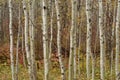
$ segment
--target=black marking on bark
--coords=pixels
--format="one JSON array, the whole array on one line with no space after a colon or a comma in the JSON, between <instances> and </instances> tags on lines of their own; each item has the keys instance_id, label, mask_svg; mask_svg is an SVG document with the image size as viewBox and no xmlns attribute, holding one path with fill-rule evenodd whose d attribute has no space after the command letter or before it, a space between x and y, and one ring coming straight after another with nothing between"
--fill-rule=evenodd
<instances>
[{"instance_id":1,"label":"black marking on bark","mask_svg":"<svg viewBox=\"0 0 120 80\"><path fill-rule=\"evenodd\" d=\"M22 8L25 10L26 10L26 7Z\"/></svg>"},{"instance_id":2,"label":"black marking on bark","mask_svg":"<svg viewBox=\"0 0 120 80\"><path fill-rule=\"evenodd\" d=\"M89 22L91 22L91 19L89 19Z\"/></svg>"},{"instance_id":3,"label":"black marking on bark","mask_svg":"<svg viewBox=\"0 0 120 80\"><path fill-rule=\"evenodd\" d=\"M46 9L46 6L44 6L44 9Z\"/></svg>"},{"instance_id":4,"label":"black marking on bark","mask_svg":"<svg viewBox=\"0 0 120 80\"><path fill-rule=\"evenodd\" d=\"M64 73L61 73L61 75L64 75Z\"/></svg>"}]
</instances>

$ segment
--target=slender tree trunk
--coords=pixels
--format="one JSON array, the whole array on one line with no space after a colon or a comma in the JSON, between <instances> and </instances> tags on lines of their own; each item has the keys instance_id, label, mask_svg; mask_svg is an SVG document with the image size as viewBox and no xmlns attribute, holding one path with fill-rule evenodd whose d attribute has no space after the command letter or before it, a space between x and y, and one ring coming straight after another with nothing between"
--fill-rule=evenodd
<instances>
[{"instance_id":1,"label":"slender tree trunk","mask_svg":"<svg viewBox=\"0 0 120 80\"><path fill-rule=\"evenodd\" d=\"M22 32L21 30L22 34L21 32L22 40L22 52L23 64L25 68L27 67L26 62L26 56L24 50L25 45L24 42L24 28L22 24L21 23L21 28ZM22 12L21 15L23 15Z\"/></svg>"},{"instance_id":2,"label":"slender tree trunk","mask_svg":"<svg viewBox=\"0 0 120 80\"><path fill-rule=\"evenodd\" d=\"M61 27L60 18L61 16L59 11L59 7L60 1L59 0L55 0L55 4L57 17L57 29L58 27L57 36L57 42L58 52L59 64L60 62L61 75L62 80L65 80L65 74L64 65L62 60L61 49Z\"/></svg>"},{"instance_id":3,"label":"slender tree trunk","mask_svg":"<svg viewBox=\"0 0 120 80\"><path fill-rule=\"evenodd\" d=\"M114 10L113 19L112 30L112 34L111 39L112 43L111 56L111 66L110 64L111 68L111 75L110 73L111 77L111 80L113 80L113 58L114 48L115 47L114 44L115 39L114 41L115 35L115 28L116 16L116 0L115 1L115 5Z\"/></svg>"},{"instance_id":4,"label":"slender tree trunk","mask_svg":"<svg viewBox=\"0 0 120 80\"><path fill-rule=\"evenodd\" d=\"M87 24L87 41L86 45L87 43L86 48L86 64L87 76L87 80L91 79L90 78L90 61L91 47L91 33L92 35L91 28L92 30L91 23L91 3L90 2L92 1L88 0L86 2L86 10Z\"/></svg>"},{"instance_id":5,"label":"slender tree trunk","mask_svg":"<svg viewBox=\"0 0 120 80\"><path fill-rule=\"evenodd\" d=\"M79 42L78 55L78 75L79 77L77 78L80 78L80 53L81 45L80 47L81 43L81 27L80 25L79 32ZM81 22L81 24L82 24L82 23Z\"/></svg>"},{"instance_id":6,"label":"slender tree trunk","mask_svg":"<svg viewBox=\"0 0 120 80\"><path fill-rule=\"evenodd\" d=\"M32 69L31 62L31 58L30 55L31 57L29 47L28 34L29 30L28 32L28 16L26 4L26 0L23 0L23 7L25 19L25 49L27 58L28 66L27 64L28 68L29 76L30 80L32 80Z\"/></svg>"},{"instance_id":7,"label":"slender tree trunk","mask_svg":"<svg viewBox=\"0 0 120 80\"><path fill-rule=\"evenodd\" d=\"M18 25L19 23L18 28L18 32L17 39L17 43L16 56L16 80L18 80L18 70L19 58L19 47L20 35L21 23L21 10L20 6L21 6L19 2L19 17L18 18L19 22Z\"/></svg>"},{"instance_id":8,"label":"slender tree trunk","mask_svg":"<svg viewBox=\"0 0 120 80\"><path fill-rule=\"evenodd\" d=\"M47 0L42 0L42 13L43 27L42 26L43 34L43 45L44 59L44 80L48 80L49 79L48 76L48 42L47 29L47 7L46 3L47 5Z\"/></svg>"},{"instance_id":9,"label":"slender tree trunk","mask_svg":"<svg viewBox=\"0 0 120 80\"><path fill-rule=\"evenodd\" d=\"M0 4L0 43L2 40L2 35L3 37L2 30L2 6Z\"/></svg>"},{"instance_id":10,"label":"slender tree trunk","mask_svg":"<svg viewBox=\"0 0 120 80\"><path fill-rule=\"evenodd\" d=\"M79 77L77 78L80 78L80 56L81 44L81 32L82 20L81 20L79 28L79 33L78 31L79 35L79 42L78 55L78 73Z\"/></svg>"},{"instance_id":11,"label":"slender tree trunk","mask_svg":"<svg viewBox=\"0 0 120 80\"><path fill-rule=\"evenodd\" d=\"M12 76L12 80L15 80L15 74L14 70L15 72L14 67L14 61L13 48L13 35L12 22L12 15L13 17L12 13L13 15L12 6L12 0L9 0L9 27L10 41L10 54L11 68Z\"/></svg>"},{"instance_id":12,"label":"slender tree trunk","mask_svg":"<svg viewBox=\"0 0 120 80\"><path fill-rule=\"evenodd\" d=\"M35 49L34 44L34 24L35 26L34 21L35 23L34 18L34 12L35 0L30 0L29 3L29 29L30 33L29 31L30 35L29 33L30 37L30 46L31 60L32 74L32 76L33 80L36 80L37 79L36 72L35 60L35 56L34 47Z\"/></svg>"},{"instance_id":13,"label":"slender tree trunk","mask_svg":"<svg viewBox=\"0 0 120 80\"><path fill-rule=\"evenodd\" d=\"M81 32L82 20L83 22L81 13L82 9L82 3L83 5L82 1L83 0L79 1L78 2L78 6L77 4L78 8L77 6L78 14L79 15L77 15L80 20L81 18L80 23L79 21L77 25L78 29L78 41L79 39L78 43L79 41L78 50L78 60L77 58L78 62L78 78L80 78L80 56L81 44Z\"/></svg>"},{"instance_id":14,"label":"slender tree trunk","mask_svg":"<svg viewBox=\"0 0 120 80\"><path fill-rule=\"evenodd\" d=\"M73 73L74 71L73 78L74 80L78 80L76 79L77 77L76 69L77 71L76 65L77 67L76 60L76 48L77 50L76 43L76 25L75 28L74 39L73 37L74 41L74 52L73 56L74 54L73 59Z\"/></svg>"},{"instance_id":15,"label":"slender tree trunk","mask_svg":"<svg viewBox=\"0 0 120 80\"><path fill-rule=\"evenodd\" d=\"M120 0L118 0L117 9L116 22L116 52L115 65L115 70L116 76L116 80L118 80L119 68L119 55L120 47L119 49L120 45L120 41L119 43L120 39L119 36L120 36L119 32L120 30L120 26L119 28L120 24L119 26L120 20Z\"/></svg>"},{"instance_id":16,"label":"slender tree trunk","mask_svg":"<svg viewBox=\"0 0 120 80\"><path fill-rule=\"evenodd\" d=\"M100 76L101 80L104 80L104 59L105 51L105 47L104 43L105 43L104 37L104 33L103 20L103 6L102 8L103 5L102 0L99 0L99 27L100 37L99 35L100 39Z\"/></svg>"},{"instance_id":17,"label":"slender tree trunk","mask_svg":"<svg viewBox=\"0 0 120 80\"><path fill-rule=\"evenodd\" d=\"M77 46L76 40L77 42L76 38L77 40L76 36L78 35L76 35L77 31L77 2L79 1L76 1L76 3L74 3L73 7L74 5L74 14L75 12L74 17L75 19L74 20L75 24L74 22L74 29L75 27L74 32L73 39L75 40L73 41L74 45L73 43L74 48L73 61L73 73L74 71L73 78L75 80L77 80L77 71L76 73L77 69L76 66L77 68L76 56L77 58L76 54Z\"/></svg>"},{"instance_id":18,"label":"slender tree trunk","mask_svg":"<svg viewBox=\"0 0 120 80\"><path fill-rule=\"evenodd\" d=\"M75 44L74 40L75 38L74 37L76 33L75 32L76 23L77 11L76 12L77 8L77 0L72 0L72 25L70 31L70 50L69 63L69 71L68 80L73 80L74 75L73 77L74 74L72 75L73 70L76 74L75 68L74 70L73 68L75 65L73 67L73 61L76 61L74 60L75 56L74 49L75 47L74 42ZM73 56L74 56L74 57L73 58Z\"/></svg>"},{"instance_id":19,"label":"slender tree trunk","mask_svg":"<svg viewBox=\"0 0 120 80\"><path fill-rule=\"evenodd\" d=\"M23 59L23 64L26 69L26 59L24 49L24 28L22 26L22 53L23 57L22 55Z\"/></svg>"},{"instance_id":20,"label":"slender tree trunk","mask_svg":"<svg viewBox=\"0 0 120 80\"><path fill-rule=\"evenodd\" d=\"M54 6L53 1L51 1L51 14L50 27L50 40L49 53L49 66L51 69L51 60L52 48L53 35L53 23L54 11L53 13L54 9L53 11L54 7L53 4Z\"/></svg>"}]
</instances>

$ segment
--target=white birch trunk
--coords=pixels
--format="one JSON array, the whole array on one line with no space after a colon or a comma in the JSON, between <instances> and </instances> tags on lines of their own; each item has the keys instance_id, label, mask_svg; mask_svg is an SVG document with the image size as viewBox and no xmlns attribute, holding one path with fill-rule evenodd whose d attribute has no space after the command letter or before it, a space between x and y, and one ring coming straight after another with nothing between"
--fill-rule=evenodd
<instances>
[{"instance_id":1,"label":"white birch trunk","mask_svg":"<svg viewBox=\"0 0 120 80\"><path fill-rule=\"evenodd\" d=\"M42 0L42 13L43 27L42 26L43 34L43 45L44 59L44 80L48 80L48 42L47 29L47 0Z\"/></svg>"},{"instance_id":2,"label":"white birch trunk","mask_svg":"<svg viewBox=\"0 0 120 80\"><path fill-rule=\"evenodd\" d=\"M0 4L0 43L2 40L2 35L3 37L2 30L2 6Z\"/></svg>"},{"instance_id":3,"label":"white birch trunk","mask_svg":"<svg viewBox=\"0 0 120 80\"><path fill-rule=\"evenodd\" d=\"M24 42L24 28L22 26L22 53L23 57L22 55L23 59L23 64L26 69L26 60L24 50L24 45L25 47Z\"/></svg>"},{"instance_id":4,"label":"white birch trunk","mask_svg":"<svg viewBox=\"0 0 120 80\"><path fill-rule=\"evenodd\" d=\"M13 17L12 13L13 15L12 8L12 0L9 0L9 27L10 41L10 56L11 66L12 80L15 80L15 74L14 70L15 72L14 67L14 61L13 48L13 36L12 23L12 15Z\"/></svg>"},{"instance_id":5,"label":"white birch trunk","mask_svg":"<svg viewBox=\"0 0 120 80\"><path fill-rule=\"evenodd\" d=\"M90 61L91 47L91 33L92 35L91 28L92 30L91 23L91 10L90 12L91 8L91 3L90 2L92 1L88 0L86 2L86 10L87 24L87 37L86 50L86 64L87 76L87 80L91 79L90 78Z\"/></svg>"},{"instance_id":6,"label":"white birch trunk","mask_svg":"<svg viewBox=\"0 0 120 80\"><path fill-rule=\"evenodd\" d=\"M37 79L36 72L35 59L34 45L34 24L35 26L34 19L34 12L35 0L29 0L29 29L30 33L29 31L30 39L30 48L31 60L32 74L32 76L33 80L36 80Z\"/></svg>"},{"instance_id":7,"label":"white birch trunk","mask_svg":"<svg viewBox=\"0 0 120 80\"><path fill-rule=\"evenodd\" d=\"M74 51L73 62L73 66L74 64L73 69L73 73L74 71L73 75L73 79L76 80L77 76L76 69L77 71L76 65L77 67L76 60L76 47L77 49L76 44L76 25L75 28L74 39L73 37L74 41Z\"/></svg>"},{"instance_id":8,"label":"white birch trunk","mask_svg":"<svg viewBox=\"0 0 120 80\"><path fill-rule=\"evenodd\" d=\"M80 56L81 44L81 32L82 20L83 22L81 13L82 9L82 6L80 5L84 4L82 2L82 0L81 1L77 1L79 2L77 6L78 6L78 18L81 19L79 24L79 21L77 25L78 25L78 31L79 37L78 35L79 39L78 37L79 41L78 52L78 60L77 58L78 62L78 78L80 78Z\"/></svg>"},{"instance_id":9,"label":"white birch trunk","mask_svg":"<svg viewBox=\"0 0 120 80\"><path fill-rule=\"evenodd\" d=\"M116 52L115 65L115 70L116 76L116 80L118 80L118 77L117 79L119 72L119 55L120 47L119 49L120 45L120 41L119 43L120 39L119 37L120 35L119 33L120 29L120 24L119 26L120 20L120 0L118 0L117 9L116 22Z\"/></svg>"},{"instance_id":10,"label":"white birch trunk","mask_svg":"<svg viewBox=\"0 0 120 80\"><path fill-rule=\"evenodd\" d=\"M62 60L61 49L61 29L60 18L61 16L59 11L59 7L60 1L59 0L55 0L55 4L57 17L57 29L58 27L57 36L57 42L58 52L59 64L60 62L61 75L62 80L65 80L65 76L64 65Z\"/></svg>"},{"instance_id":11,"label":"white birch trunk","mask_svg":"<svg viewBox=\"0 0 120 80\"><path fill-rule=\"evenodd\" d=\"M74 3L73 2L74 10L74 19L75 17L74 22L74 33L73 37L74 41L73 40L74 46L73 44L74 48L74 52L73 56L74 54L73 59L73 66L74 64L73 69L74 74L73 75L73 79L76 80L77 78L77 67L76 69L77 65L76 59L77 55L76 57L77 44L76 42L77 40L76 41L77 37L76 39L77 34L76 36L77 30L77 14L78 16L77 11L77 2L79 1L75 0L77 1Z\"/></svg>"},{"instance_id":12,"label":"white birch trunk","mask_svg":"<svg viewBox=\"0 0 120 80\"><path fill-rule=\"evenodd\" d=\"M21 15L20 2L19 5L19 13L18 22L19 20L18 27L18 32L17 39L17 43L16 56L16 80L18 80L18 70L19 58L19 54L18 50L19 52L19 47L20 35L21 23Z\"/></svg>"},{"instance_id":13,"label":"white birch trunk","mask_svg":"<svg viewBox=\"0 0 120 80\"><path fill-rule=\"evenodd\" d=\"M52 50L52 46L53 34L53 23L54 11L53 13L54 9L53 11L54 7L53 5L54 5L52 1L51 2L51 18L50 22L51 20L50 25L50 40L49 53L49 66L51 69L51 58Z\"/></svg>"},{"instance_id":14,"label":"white birch trunk","mask_svg":"<svg viewBox=\"0 0 120 80\"><path fill-rule=\"evenodd\" d=\"M99 35L100 39L100 76L101 80L104 80L104 59L105 51L105 47L104 34L103 20L103 5L102 0L99 0L99 29L100 37Z\"/></svg>"},{"instance_id":15,"label":"white birch trunk","mask_svg":"<svg viewBox=\"0 0 120 80\"><path fill-rule=\"evenodd\" d=\"M73 77L76 77L74 75L72 75L73 70L76 73L75 69L73 69L75 65L75 64L73 65L73 61L75 61L75 55L76 53L74 53L75 51L74 51L75 49L74 49L75 48L75 45L74 45L75 42L74 41L75 38L74 37L75 36L76 18L77 17L77 11L76 10L77 10L77 0L72 0L72 25L70 30L70 56L69 56L69 74L68 74L68 80L73 80ZM76 11L76 12L75 12ZM74 57L73 57L74 56Z\"/></svg>"},{"instance_id":16,"label":"white birch trunk","mask_svg":"<svg viewBox=\"0 0 120 80\"><path fill-rule=\"evenodd\" d=\"M29 76L30 80L32 80L32 68L31 63L31 59L30 55L31 57L29 47L28 34L29 30L28 32L28 16L26 4L26 0L23 0L23 7L25 19L25 30L24 28L25 32L25 49L27 58L28 66L27 64L28 68Z\"/></svg>"},{"instance_id":17,"label":"white birch trunk","mask_svg":"<svg viewBox=\"0 0 120 80\"><path fill-rule=\"evenodd\" d=\"M79 32L79 42L78 55L78 75L79 77L77 78L80 78L80 53L81 45L80 47L81 43L81 27L80 25Z\"/></svg>"},{"instance_id":18,"label":"white birch trunk","mask_svg":"<svg viewBox=\"0 0 120 80\"><path fill-rule=\"evenodd\" d=\"M81 45L80 47L81 43L81 32L82 20L81 20L79 29L78 34L79 32L79 42L78 55L78 73L79 77L77 78L80 78L80 55Z\"/></svg>"},{"instance_id":19,"label":"white birch trunk","mask_svg":"<svg viewBox=\"0 0 120 80\"><path fill-rule=\"evenodd\" d=\"M114 41L115 35L115 28L116 16L116 0L115 1L115 5L114 10L113 19L112 30L112 34L111 38L112 44L111 57L111 66L110 64L111 68L111 75L110 73L111 77L111 80L113 80L113 58L114 48L115 47L114 44L115 39Z\"/></svg>"}]
</instances>

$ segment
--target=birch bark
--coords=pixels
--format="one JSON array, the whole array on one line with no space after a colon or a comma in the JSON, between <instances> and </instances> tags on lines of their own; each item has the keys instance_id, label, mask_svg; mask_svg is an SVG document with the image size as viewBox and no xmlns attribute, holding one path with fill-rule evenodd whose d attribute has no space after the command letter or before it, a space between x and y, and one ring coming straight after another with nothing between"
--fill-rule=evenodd
<instances>
[{"instance_id":1,"label":"birch bark","mask_svg":"<svg viewBox=\"0 0 120 80\"><path fill-rule=\"evenodd\" d=\"M100 41L100 76L101 80L104 80L104 60L105 50L105 46L104 33L103 20L103 1L101 0L99 0L99 29L100 37L99 35Z\"/></svg>"},{"instance_id":2,"label":"birch bark","mask_svg":"<svg viewBox=\"0 0 120 80\"><path fill-rule=\"evenodd\" d=\"M112 30L112 34L111 38L112 44L111 42L112 45L111 54L110 58L111 56L111 66L110 64L111 68L110 66L111 70L111 80L113 80L113 56L114 50L115 44L114 46L115 42L114 44L115 40L114 41L115 36L115 28L116 16L116 0L115 1L115 5L114 9L113 18Z\"/></svg>"},{"instance_id":3,"label":"birch bark","mask_svg":"<svg viewBox=\"0 0 120 80\"><path fill-rule=\"evenodd\" d=\"M29 0L29 29L30 33L29 31L30 35L29 33L30 37L30 48L31 60L32 74L32 76L33 80L36 80L37 79L36 72L35 60L35 56L34 45L34 25L35 25L34 21L35 23L34 18L34 12L35 0Z\"/></svg>"},{"instance_id":4,"label":"birch bark","mask_svg":"<svg viewBox=\"0 0 120 80\"><path fill-rule=\"evenodd\" d=\"M120 48L119 49L120 43L120 41L119 43L120 39L119 37L120 35L119 33L120 29L120 24L119 26L120 20L120 0L118 0L117 9L116 22L116 52L115 65L115 70L116 76L116 80L118 80L118 77L117 79L119 72L119 54Z\"/></svg>"},{"instance_id":5,"label":"birch bark","mask_svg":"<svg viewBox=\"0 0 120 80\"><path fill-rule=\"evenodd\" d=\"M18 18L19 22L18 25L19 23L18 28L18 32L17 39L17 43L16 56L16 78L14 79L18 80L18 71L19 67L18 69L19 59L19 47L20 35L21 23L21 10L20 6L21 6L19 2L19 17Z\"/></svg>"},{"instance_id":6,"label":"birch bark","mask_svg":"<svg viewBox=\"0 0 120 80\"><path fill-rule=\"evenodd\" d=\"M61 76L62 80L65 80L65 74L64 65L62 60L61 49L61 26L60 19L61 15L59 10L59 6L60 2L59 0L55 0L55 4L57 17L57 29L58 27L57 34L57 40L58 54L59 61L61 72Z\"/></svg>"},{"instance_id":7,"label":"birch bark","mask_svg":"<svg viewBox=\"0 0 120 80\"><path fill-rule=\"evenodd\" d=\"M51 4L50 2L51 8L51 14L50 27L50 40L49 53L49 66L51 69L51 60L52 48L53 35L53 23L54 11L53 13L54 9L53 11L54 7L53 5L54 5L52 0L51 0Z\"/></svg>"},{"instance_id":8,"label":"birch bark","mask_svg":"<svg viewBox=\"0 0 120 80\"><path fill-rule=\"evenodd\" d=\"M24 29L25 27L24 31L25 29L24 35L25 33L25 49L27 58L28 66L27 64L28 68L29 76L30 80L32 80L32 68L31 63L31 59L30 55L31 57L29 47L28 34L29 33L28 28L28 15L27 11L28 13L26 5L26 0L23 0L23 7L25 19L25 25Z\"/></svg>"},{"instance_id":9,"label":"birch bark","mask_svg":"<svg viewBox=\"0 0 120 80\"><path fill-rule=\"evenodd\" d=\"M87 76L87 80L91 79L90 78L90 61L91 47L91 37L92 31L91 33L92 29L91 31L92 28L91 23L91 0L87 0L86 3L86 10L87 24L87 37L86 50L86 64Z\"/></svg>"},{"instance_id":10,"label":"birch bark","mask_svg":"<svg viewBox=\"0 0 120 80\"><path fill-rule=\"evenodd\" d=\"M42 13L43 27L42 26L43 34L43 45L44 59L44 80L48 80L48 42L47 29L47 0L42 0Z\"/></svg>"},{"instance_id":11,"label":"birch bark","mask_svg":"<svg viewBox=\"0 0 120 80\"><path fill-rule=\"evenodd\" d=\"M73 76L74 77L76 76L72 75L73 70L75 72L76 72L75 69L73 69L75 65L75 63L73 66L73 61L75 61L75 44L74 46L75 41L74 43L75 37L75 32L76 22L77 12L75 12L77 9L77 0L72 0L72 25L70 31L70 50L69 63L69 71L68 78L69 80L73 80ZM74 56L74 57L73 58L73 56Z\"/></svg>"},{"instance_id":12,"label":"birch bark","mask_svg":"<svg viewBox=\"0 0 120 80\"><path fill-rule=\"evenodd\" d=\"M13 14L12 7L12 0L9 0L9 28L10 42L10 54L11 68L12 76L12 80L15 80L15 73L14 70L15 72L14 67L14 61L13 48L13 34L12 23L13 17L12 19Z\"/></svg>"}]
</instances>

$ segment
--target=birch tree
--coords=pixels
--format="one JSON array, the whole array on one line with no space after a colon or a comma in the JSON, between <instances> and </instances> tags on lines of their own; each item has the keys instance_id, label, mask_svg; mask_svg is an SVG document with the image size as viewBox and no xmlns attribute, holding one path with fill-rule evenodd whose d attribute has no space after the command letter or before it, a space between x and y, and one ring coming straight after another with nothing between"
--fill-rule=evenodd
<instances>
[{"instance_id":1,"label":"birch tree","mask_svg":"<svg viewBox=\"0 0 120 80\"><path fill-rule=\"evenodd\" d=\"M52 0L50 0L51 2L50 1L51 9L51 14L50 27L50 39L49 52L49 64L50 66L48 67L51 67L51 60L52 48L53 35L53 23L54 11L53 13L54 9L54 6L52 5L54 5Z\"/></svg>"},{"instance_id":2,"label":"birch tree","mask_svg":"<svg viewBox=\"0 0 120 80\"><path fill-rule=\"evenodd\" d=\"M120 20L120 0L118 0L117 9L116 22L116 52L115 65L115 70L116 76L116 80L118 80L119 68L119 53L120 49L119 48L120 44L119 40L120 41L119 35L120 37L119 33L120 27L119 28L120 24L119 26Z\"/></svg>"},{"instance_id":3,"label":"birch tree","mask_svg":"<svg viewBox=\"0 0 120 80\"><path fill-rule=\"evenodd\" d=\"M87 43L86 48L86 64L87 76L87 80L91 79L90 78L90 61L91 47L91 32L92 34L91 30L92 26L91 28L91 13L90 9L91 11L91 6L90 2L92 1L88 0L86 2L86 10L87 24L87 41L86 45Z\"/></svg>"},{"instance_id":4,"label":"birch tree","mask_svg":"<svg viewBox=\"0 0 120 80\"><path fill-rule=\"evenodd\" d=\"M99 29L100 37L99 35L100 41L100 76L101 80L104 80L104 60L105 50L104 41L105 43L104 38L104 33L103 20L103 4L102 0L100 0L98 1L99 5Z\"/></svg>"},{"instance_id":5,"label":"birch tree","mask_svg":"<svg viewBox=\"0 0 120 80\"><path fill-rule=\"evenodd\" d=\"M69 63L69 69L68 80L73 80L74 75L73 77L72 72L74 71L75 73L75 70L73 70L73 55L75 58L74 47L75 49L74 45L75 47L74 43L76 43L74 41L75 37L74 39L75 35L75 31L76 23L76 19L77 15L76 17L77 13L78 12L75 12L77 8L77 0L72 0L72 25L70 31L70 50Z\"/></svg>"},{"instance_id":6,"label":"birch tree","mask_svg":"<svg viewBox=\"0 0 120 80\"><path fill-rule=\"evenodd\" d=\"M74 41L74 52L73 56L74 54L73 59L73 66L74 64L73 69L74 74L73 75L73 79L76 80L77 76L76 70L77 72L76 64L77 66L76 62L77 64L76 59L77 55L76 57L76 49L77 49L76 45L77 47L76 42L76 26L75 24L75 28L74 39L73 37Z\"/></svg>"},{"instance_id":7,"label":"birch tree","mask_svg":"<svg viewBox=\"0 0 120 80\"><path fill-rule=\"evenodd\" d=\"M57 34L57 42L58 52L59 64L60 62L61 75L62 80L65 80L65 76L64 65L62 60L61 49L61 26L60 19L61 15L59 11L59 7L60 1L59 0L55 0L55 4L57 17L57 29L58 27Z\"/></svg>"},{"instance_id":8,"label":"birch tree","mask_svg":"<svg viewBox=\"0 0 120 80\"><path fill-rule=\"evenodd\" d=\"M30 55L31 57L29 47L28 34L29 30L28 32L28 15L27 11L28 13L26 5L26 0L23 0L23 7L25 19L25 28L24 26L25 30L24 28L25 32L24 35L25 33L25 49L27 58L28 66L27 64L28 68L29 76L30 80L32 80L32 68L31 63L31 59Z\"/></svg>"},{"instance_id":9,"label":"birch tree","mask_svg":"<svg viewBox=\"0 0 120 80\"><path fill-rule=\"evenodd\" d=\"M23 57L22 55L24 67L26 68L26 59L24 51L24 27L20 27L22 28L22 53Z\"/></svg>"},{"instance_id":10,"label":"birch tree","mask_svg":"<svg viewBox=\"0 0 120 80\"><path fill-rule=\"evenodd\" d=\"M48 80L48 41L47 28L47 0L42 0L42 13L43 27L42 26L43 34L43 45L44 59L44 80Z\"/></svg>"},{"instance_id":11,"label":"birch tree","mask_svg":"<svg viewBox=\"0 0 120 80\"><path fill-rule=\"evenodd\" d=\"M1 31L0 36L0 43L2 40L2 35L3 37L2 30L2 5L0 3L0 33Z\"/></svg>"},{"instance_id":12,"label":"birch tree","mask_svg":"<svg viewBox=\"0 0 120 80\"><path fill-rule=\"evenodd\" d=\"M36 80L37 79L36 74L36 69L35 62L35 58L34 45L34 24L35 26L34 21L35 23L34 18L34 12L35 0L29 0L29 28L30 42L30 48L31 60L32 74L32 76L33 80Z\"/></svg>"},{"instance_id":13,"label":"birch tree","mask_svg":"<svg viewBox=\"0 0 120 80\"><path fill-rule=\"evenodd\" d=\"M10 42L10 54L11 68L12 76L12 80L15 80L15 73L14 70L15 72L14 67L14 61L13 48L13 35L12 22L13 18L12 20L13 13L12 8L12 0L9 0L9 28Z\"/></svg>"},{"instance_id":14,"label":"birch tree","mask_svg":"<svg viewBox=\"0 0 120 80\"><path fill-rule=\"evenodd\" d=\"M18 25L18 32L17 39L17 43L16 56L16 80L18 80L18 69L19 57L19 51L18 53L19 49L20 36L21 24L21 6L19 2L19 13L18 22L19 20Z\"/></svg>"},{"instance_id":15,"label":"birch tree","mask_svg":"<svg viewBox=\"0 0 120 80\"><path fill-rule=\"evenodd\" d=\"M116 0L115 0L115 4L114 8L113 19L112 30L112 34L111 39L112 43L111 56L111 66L110 64L111 68L111 80L113 79L113 56L115 44L114 46L115 39L114 41L115 35L115 28L116 16Z\"/></svg>"},{"instance_id":16,"label":"birch tree","mask_svg":"<svg viewBox=\"0 0 120 80\"><path fill-rule=\"evenodd\" d=\"M82 9L82 6L81 6L83 3L82 4L83 0L79 1L78 2L77 8L78 12L77 10L78 14L77 12L78 16L77 14L78 19L82 19L81 20L80 22L77 22L78 32L78 39L79 43L78 50L78 56L77 54L78 58L78 60L77 58L78 62L78 73L79 77L77 78L80 78L80 58L81 60L80 55L81 43L81 28L83 24L81 23L83 22L81 13Z\"/></svg>"},{"instance_id":17,"label":"birch tree","mask_svg":"<svg viewBox=\"0 0 120 80\"><path fill-rule=\"evenodd\" d=\"M73 41L74 45L73 43L74 48L73 61L73 66L74 64L73 69L74 74L73 75L73 79L76 80L77 78L77 71L76 73L77 69L76 67L77 67L76 57L77 58L76 54L77 46L77 14L78 16L77 11L77 2L78 2L77 0L74 4L73 2L74 6L73 4L74 8L74 19L75 17L74 22L75 22L74 25L74 33L73 38L74 40Z\"/></svg>"}]
</instances>

